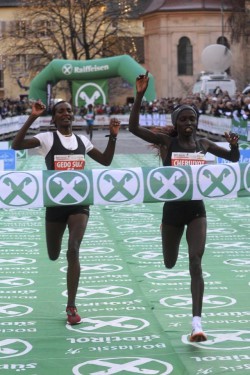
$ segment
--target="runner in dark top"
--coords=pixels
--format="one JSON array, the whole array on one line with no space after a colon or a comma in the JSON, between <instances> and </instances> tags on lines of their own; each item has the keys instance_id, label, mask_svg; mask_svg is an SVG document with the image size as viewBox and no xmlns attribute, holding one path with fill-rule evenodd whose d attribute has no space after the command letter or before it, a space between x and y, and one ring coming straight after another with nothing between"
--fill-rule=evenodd
<instances>
[{"instance_id":1,"label":"runner in dark top","mask_svg":"<svg viewBox=\"0 0 250 375\"><path fill-rule=\"evenodd\" d=\"M189 261L189 270L191 278L192 310L192 332L190 336L190 341L193 342L205 341L207 338L202 328L201 320L204 285L201 262L205 247L207 223L204 202L201 200L193 200L189 201L167 201L164 203L161 228L162 238L162 246L164 263L167 268L174 268L178 257L180 243L186 225L186 238L188 247ZM200 154L208 152L233 162L237 162L240 156L238 145L238 135L231 133L225 133L225 137L230 145L230 150L224 149L206 138L196 139L196 131L198 124L198 112L193 106L185 105L181 105L175 108L172 114L172 122L174 126L171 130L169 128L156 130L152 130L139 126L139 119L141 103L147 88L149 78L147 73L144 75L140 75L136 80L136 98L131 113L129 123L129 130L134 134L144 140L152 144L157 148L162 160L164 166L171 166L174 152L192 153L200 158Z\"/></svg>"},{"instance_id":2,"label":"runner in dark top","mask_svg":"<svg viewBox=\"0 0 250 375\"><path fill-rule=\"evenodd\" d=\"M33 105L31 114L25 123L16 135L12 143L12 148L16 150L35 148L45 157L45 161L48 169L52 170L59 169L63 170L68 169L73 170L77 169L82 170L85 164L85 154L87 154L93 159L103 165L108 166L111 164L115 150L116 140L120 126L120 122L116 119L111 119L109 128L111 133L104 153L95 148L88 138L83 135L78 136L72 133L72 124L74 117L71 105L64 101L58 102L52 109L52 121L56 128L56 132L50 132L40 133L31 138L25 138L27 131L32 124L45 110L45 105L39 100ZM89 215L89 207L81 205L46 207L46 237L48 254L50 259L54 260L58 259L61 249L61 245L64 233L67 227L69 232L67 256L68 265L67 274L67 286L68 298L66 310L67 318L67 322L73 325L81 322L81 318L77 311L75 301L79 282L80 274L79 249L86 229Z\"/></svg>"}]
</instances>

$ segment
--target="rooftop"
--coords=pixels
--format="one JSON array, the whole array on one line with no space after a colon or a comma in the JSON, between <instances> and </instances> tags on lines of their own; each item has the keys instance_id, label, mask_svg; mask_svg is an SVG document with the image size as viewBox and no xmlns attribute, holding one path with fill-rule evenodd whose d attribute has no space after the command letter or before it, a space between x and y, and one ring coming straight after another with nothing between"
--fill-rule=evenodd
<instances>
[{"instance_id":1,"label":"rooftop","mask_svg":"<svg viewBox=\"0 0 250 375\"><path fill-rule=\"evenodd\" d=\"M152 0L150 5L146 9L144 13L145 14L156 12L171 11L182 11L195 10L199 11L200 10L209 10L220 11L222 6L225 11L233 9L232 0L222 0L224 1L218 0L178 0L180 1L172 0ZM245 4L245 0L237 0L237 7L244 8Z\"/></svg>"}]
</instances>

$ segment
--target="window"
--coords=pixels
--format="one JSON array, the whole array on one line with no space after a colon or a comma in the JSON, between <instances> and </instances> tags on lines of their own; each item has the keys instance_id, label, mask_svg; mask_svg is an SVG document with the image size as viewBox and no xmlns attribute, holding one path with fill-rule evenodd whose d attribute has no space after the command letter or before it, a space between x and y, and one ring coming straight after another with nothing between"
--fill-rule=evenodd
<instances>
[{"instance_id":1,"label":"window","mask_svg":"<svg viewBox=\"0 0 250 375\"><path fill-rule=\"evenodd\" d=\"M0 70L0 88L4 88L4 74L3 70Z\"/></svg>"},{"instance_id":2,"label":"window","mask_svg":"<svg viewBox=\"0 0 250 375\"><path fill-rule=\"evenodd\" d=\"M134 1L128 0L122 0L118 1L108 1L106 4L106 13L112 15L118 14L123 17L133 17L137 18L139 14L143 10L145 6L144 2L146 1L144 0L132 0Z\"/></svg>"},{"instance_id":3,"label":"window","mask_svg":"<svg viewBox=\"0 0 250 375\"><path fill-rule=\"evenodd\" d=\"M38 20L34 23L33 27L34 31L35 32L37 37L42 38L48 37L50 34L51 27L50 26L50 21L46 20Z\"/></svg>"},{"instance_id":4,"label":"window","mask_svg":"<svg viewBox=\"0 0 250 375\"><path fill-rule=\"evenodd\" d=\"M2 37L6 35L6 22L4 21L0 21L0 37Z\"/></svg>"},{"instance_id":5,"label":"window","mask_svg":"<svg viewBox=\"0 0 250 375\"><path fill-rule=\"evenodd\" d=\"M178 75L193 75L193 50L189 38L185 37L182 37L179 41L179 43L177 49Z\"/></svg>"},{"instance_id":6,"label":"window","mask_svg":"<svg viewBox=\"0 0 250 375\"><path fill-rule=\"evenodd\" d=\"M10 21L10 32L13 36L22 37L26 37L29 33L29 28L30 26L28 21L24 20L17 20L15 21Z\"/></svg>"},{"instance_id":7,"label":"window","mask_svg":"<svg viewBox=\"0 0 250 375\"><path fill-rule=\"evenodd\" d=\"M10 64L9 62L9 67L11 71L11 76L14 77L22 76L28 70L27 55L15 55L17 56L12 56L9 58Z\"/></svg>"}]
</instances>

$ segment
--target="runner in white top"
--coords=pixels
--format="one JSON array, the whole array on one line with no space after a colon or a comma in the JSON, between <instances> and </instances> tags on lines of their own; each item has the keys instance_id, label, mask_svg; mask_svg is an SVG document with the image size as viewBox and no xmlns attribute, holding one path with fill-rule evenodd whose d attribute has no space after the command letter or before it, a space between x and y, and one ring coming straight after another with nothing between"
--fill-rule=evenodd
<instances>
[{"instance_id":1,"label":"runner in white top","mask_svg":"<svg viewBox=\"0 0 250 375\"><path fill-rule=\"evenodd\" d=\"M47 168L52 170L61 169L63 165L67 169L83 169L85 164L84 156L87 154L93 159L103 165L108 166L111 164L115 150L116 138L118 134L120 126L120 122L114 118L110 120L110 134L107 146L104 152L99 151L93 145L84 135L78 136L72 133L72 123L74 119L74 115L70 104L64 101L58 102L52 109L52 121L57 128L57 132L51 132L41 133L30 138L25 138L27 131L34 121L45 111L46 107L40 100L32 105L32 112L25 123L16 135L12 143L12 148L18 150L36 148L45 158ZM68 226L69 234L67 256L68 265L67 276L67 284L68 298L66 310L67 316L67 322L70 324L77 324L81 322L81 318L78 313L76 307L75 302L80 275L79 250L87 224L89 215L89 206L78 205L64 205L66 206L46 207L46 238L48 254L51 260L57 260L60 254L62 239L66 229Z\"/></svg>"},{"instance_id":2,"label":"runner in white top","mask_svg":"<svg viewBox=\"0 0 250 375\"><path fill-rule=\"evenodd\" d=\"M33 136L39 140L40 144L38 151L41 155L46 156L47 154L50 150L53 144L53 132L43 132ZM77 141L75 134L73 134L69 137L66 137L62 135L58 130L57 133L62 144L66 149L70 150L74 150L76 149L78 144ZM87 137L83 135L79 135L85 146L86 150L86 154L88 154L94 147L94 146Z\"/></svg>"}]
</instances>

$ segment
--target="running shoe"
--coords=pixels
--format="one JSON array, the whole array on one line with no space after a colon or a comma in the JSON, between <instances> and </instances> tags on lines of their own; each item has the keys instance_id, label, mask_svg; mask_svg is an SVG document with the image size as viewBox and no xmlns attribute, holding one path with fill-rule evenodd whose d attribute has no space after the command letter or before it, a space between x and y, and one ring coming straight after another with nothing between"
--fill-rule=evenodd
<instances>
[{"instance_id":1,"label":"running shoe","mask_svg":"<svg viewBox=\"0 0 250 375\"><path fill-rule=\"evenodd\" d=\"M191 343L192 342L202 342L207 340L207 337L203 331L200 325L197 325L197 326L193 328L192 332L189 339Z\"/></svg>"},{"instance_id":2,"label":"running shoe","mask_svg":"<svg viewBox=\"0 0 250 375\"><path fill-rule=\"evenodd\" d=\"M67 323L71 325L75 325L80 323L81 322L81 318L79 314L77 312L77 308L73 306L67 306L66 310L67 316Z\"/></svg>"}]
</instances>

